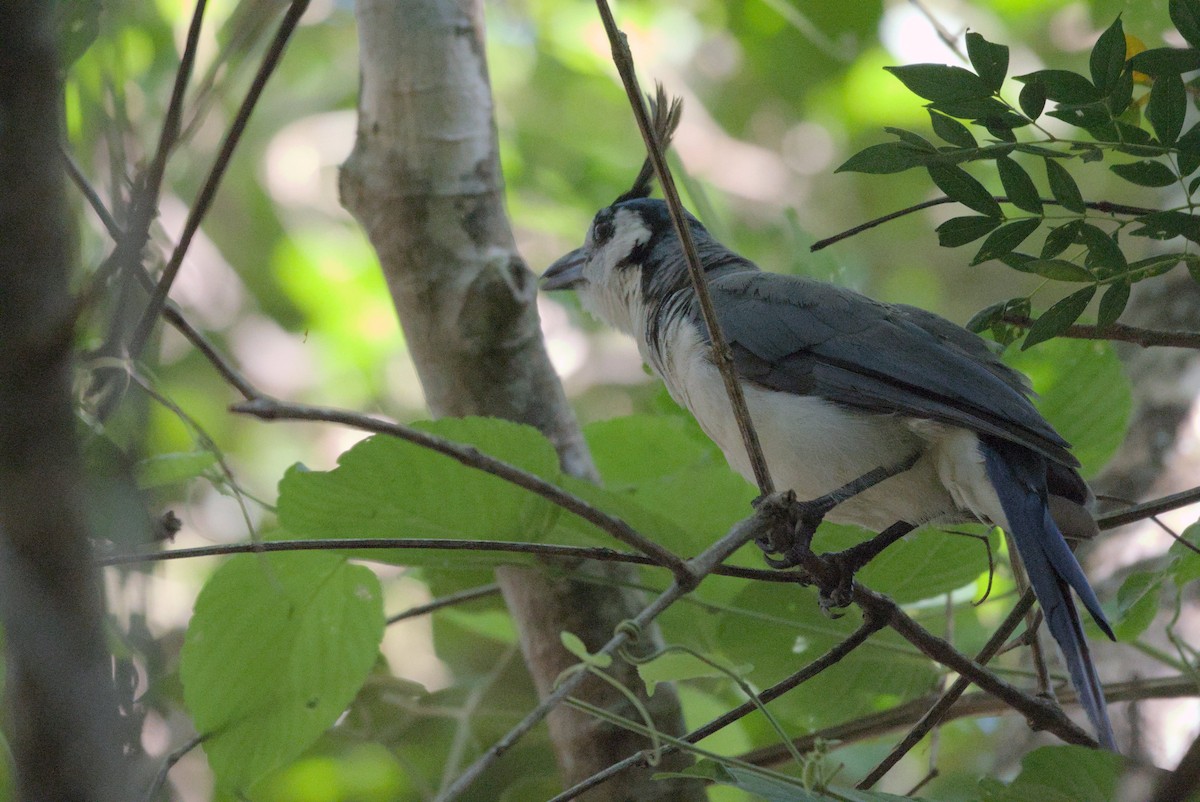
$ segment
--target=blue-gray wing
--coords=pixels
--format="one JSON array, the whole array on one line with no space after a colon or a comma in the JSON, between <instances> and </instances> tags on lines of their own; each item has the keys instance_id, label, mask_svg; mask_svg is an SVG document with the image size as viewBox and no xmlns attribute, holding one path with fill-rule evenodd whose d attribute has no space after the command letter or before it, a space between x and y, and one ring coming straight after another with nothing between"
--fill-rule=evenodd
<instances>
[{"instance_id":1,"label":"blue-gray wing","mask_svg":"<svg viewBox=\"0 0 1200 802\"><path fill-rule=\"evenodd\" d=\"M815 395L843 405L878 413L896 413L945 422L1026 446L1056 462L1073 467L1078 465L1068 446L1030 403L1025 377L1004 365L981 339L941 317L917 308L881 303L846 289L811 280L749 270L714 275L709 282L724 334L729 341L736 369L745 379L770 389L798 394Z\"/></svg>"}]
</instances>

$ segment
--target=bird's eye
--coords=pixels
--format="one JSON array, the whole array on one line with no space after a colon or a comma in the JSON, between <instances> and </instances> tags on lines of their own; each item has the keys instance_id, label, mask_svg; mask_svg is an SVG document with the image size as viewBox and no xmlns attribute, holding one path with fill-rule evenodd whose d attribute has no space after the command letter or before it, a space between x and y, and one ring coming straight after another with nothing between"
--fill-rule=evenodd
<instances>
[{"instance_id":1,"label":"bird's eye","mask_svg":"<svg viewBox=\"0 0 1200 802\"><path fill-rule=\"evenodd\" d=\"M596 215L592 225L592 243L593 247L601 245L605 243L612 238L615 229L611 210L604 209Z\"/></svg>"}]
</instances>

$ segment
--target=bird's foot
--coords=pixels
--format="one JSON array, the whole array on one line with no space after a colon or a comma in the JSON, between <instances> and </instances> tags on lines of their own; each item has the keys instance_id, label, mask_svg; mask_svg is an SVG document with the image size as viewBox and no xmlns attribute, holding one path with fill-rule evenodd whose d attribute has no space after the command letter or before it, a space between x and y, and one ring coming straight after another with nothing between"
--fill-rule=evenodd
<instances>
[{"instance_id":1,"label":"bird's foot","mask_svg":"<svg viewBox=\"0 0 1200 802\"><path fill-rule=\"evenodd\" d=\"M755 541L763 552L765 562L773 568L780 569L792 568L802 564L813 554L811 548L812 539L818 526L834 504L826 497L810 501L798 501L791 490L757 498L753 504L758 512L766 517L769 523Z\"/></svg>"}]
</instances>

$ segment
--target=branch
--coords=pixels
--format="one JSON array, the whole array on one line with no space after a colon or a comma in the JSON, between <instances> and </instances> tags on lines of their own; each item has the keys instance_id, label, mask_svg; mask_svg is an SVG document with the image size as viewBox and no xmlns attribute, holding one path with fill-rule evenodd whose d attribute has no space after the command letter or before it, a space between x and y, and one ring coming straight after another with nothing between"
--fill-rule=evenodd
<instances>
[{"instance_id":1,"label":"branch","mask_svg":"<svg viewBox=\"0 0 1200 802\"><path fill-rule=\"evenodd\" d=\"M1176 769L1166 776L1156 790L1154 795L1150 802L1174 802L1178 800L1190 799L1200 785L1200 737L1197 737L1180 761Z\"/></svg>"},{"instance_id":2,"label":"branch","mask_svg":"<svg viewBox=\"0 0 1200 802\"><path fill-rule=\"evenodd\" d=\"M386 625L394 624L404 620L429 614L443 608L485 597L500 594L499 584L491 583L479 587L471 588L441 597L424 604L415 606L387 618Z\"/></svg>"},{"instance_id":3,"label":"branch","mask_svg":"<svg viewBox=\"0 0 1200 802\"><path fill-rule=\"evenodd\" d=\"M595 0L610 43L614 63L620 75L663 192L676 233L680 241L711 345L713 359L721 375L761 494L768 495L774 492L774 486L755 430L749 414L743 392L733 367L728 345L721 330L705 279L704 270L697 252L673 178L643 101L632 58L625 36L617 27L607 0Z\"/></svg>"},{"instance_id":4,"label":"branch","mask_svg":"<svg viewBox=\"0 0 1200 802\"><path fill-rule=\"evenodd\" d=\"M810 247L810 252L815 252L882 224L927 208L956 201L950 197L944 196L916 204L861 224L830 237L813 243ZM1157 210L1103 201L1084 202L1085 207L1104 213L1140 216L1152 213ZM1042 198L1041 203L1045 205L1060 205L1056 199ZM998 203L1009 203L1007 196L993 196Z\"/></svg>"},{"instance_id":5,"label":"branch","mask_svg":"<svg viewBox=\"0 0 1200 802\"><path fill-rule=\"evenodd\" d=\"M1104 516L1098 519L1097 523L1100 530L1105 531L1159 515L1176 509L1200 502L1200 487L1195 487L1190 489L1132 506L1122 511Z\"/></svg>"},{"instance_id":6,"label":"branch","mask_svg":"<svg viewBox=\"0 0 1200 802\"><path fill-rule=\"evenodd\" d=\"M1163 331L1146 329L1118 323L1112 323L1104 327L1094 325L1074 324L1057 336L1079 339L1128 342L1143 347L1159 346L1200 349L1200 333L1187 331ZM1027 315L1005 314L1000 318L1004 323L1028 329L1035 321Z\"/></svg>"},{"instance_id":7,"label":"branch","mask_svg":"<svg viewBox=\"0 0 1200 802\"><path fill-rule=\"evenodd\" d=\"M179 241L156 286L130 339L128 353L134 359L140 354L161 311L192 240L209 209L227 167L245 129L251 114L267 82L281 58L288 41L308 5L310 0L292 0L268 49L249 89L228 131L203 187L191 208Z\"/></svg>"},{"instance_id":8,"label":"branch","mask_svg":"<svg viewBox=\"0 0 1200 802\"><path fill-rule=\"evenodd\" d=\"M484 471L530 491L581 517L622 542L649 556L658 564L668 568L680 579L686 582L691 570L682 559L660 545L644 537L623 520L595 508L577 496L539 477L477 450L407 426L344 410L283 402L263 396L230 406L232 412L252 415L266 421L291 420L321 421L337 423L365 431L396 437L452 458L464 465Z\"/></svg>"}]
</instances>

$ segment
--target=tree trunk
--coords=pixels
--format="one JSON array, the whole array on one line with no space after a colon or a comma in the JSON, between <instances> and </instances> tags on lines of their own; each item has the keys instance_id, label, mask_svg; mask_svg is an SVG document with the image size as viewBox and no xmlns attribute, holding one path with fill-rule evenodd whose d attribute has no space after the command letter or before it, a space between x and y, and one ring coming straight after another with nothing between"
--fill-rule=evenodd
<instances>
[{"instance_id":1,"label":"tree trunk","mask_svg":"<svg viewBox=\"0 0 1200 802\"><path fill-rule=\"evenodd\" d=\"M74 312L69 294L70 232L62 184L64 173L59 154L57 62L54 48L53 3L0 3L0 348L0 613L4 628L7 675L4 694L7 710L6 733L16 768L17 799L74 802L130 799L119 750L116 699L102 625L99 589L86 536L84 484L72 406L71 357Z\"/></svg>"},{"instance_id":2,"label":"tree trunk","mask_svg":"<svg viewBox=\"0 0 1200 802\"><path fill-rule=\"evenodd\" d=\"M432 413L439 416L482 415L506 418L536 426L556 445L565 471L595 479L595 471L542 341L535 305L536 281L517 252L505 210L484 44L482 6L477 0L359 0L357 7L361 52L361 89L356 147L341 172L342 202L366 229L380 260ZM622 567L588 565L587 572L614 580L611 586L551 579L536 571L511 568L496 573L519 630L523 652L538 691L545 694L563 668L577 661L560 646L559 632L571 630L593 649L604 643L619 622L636 614L643 604L639 594L619 589L615 582L631 578ZM548 721L564 781L571 784L649 745L647 739L601 724L584 714L560 706ZM590 800L704 799L699 783L653 782L646 771L630 772L583 797ZM679 734L683 729L677 698L665 688L644 701L661 730ZM612 690L597 681L583 695L589 702L629 715ZM612 671L627 687L642 687L632 667L621 664Z\"/></svg>"}]
</instances>

